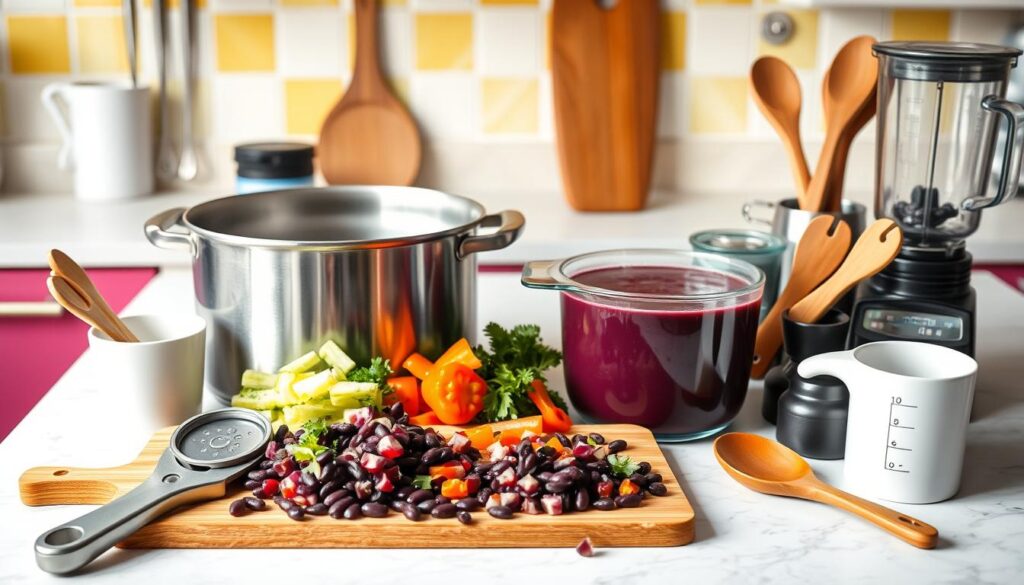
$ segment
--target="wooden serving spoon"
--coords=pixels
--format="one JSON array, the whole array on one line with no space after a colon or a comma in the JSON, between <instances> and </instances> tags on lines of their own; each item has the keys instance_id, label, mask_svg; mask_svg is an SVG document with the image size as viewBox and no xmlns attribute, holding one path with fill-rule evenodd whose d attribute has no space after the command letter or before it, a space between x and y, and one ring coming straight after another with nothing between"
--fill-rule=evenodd
<instances>
[{"instance_id":1,"label":"wooden serving spoon","mask_svg":"<svg viewBox=\"0 0 1024 585\"><path fill-rule=\"evenodd\" d=\"M749 84L755 102L762 113L779 135L787 151L798 194L802 194L807 190L810 180L810 174L800 138L799 121L802 103L802 97L799 81L791 67L784 61L776 57L767 56L756 60L750 69Z\"/></svg>"},{"instance_id":2,"label":"wooden serving spoon","mask_svg":"<svg viewBox=\"0 0 1024 585\"><path fill-rule=\"evenodd\" d=\"M751 376L757 380L764 377L782 343L782 314L794 304L807 295L834 272L846 256L852 237L850 228L843 220L830 216L819 216L809 223L796 247L790 277L785 287L758 328L757 332Z\"/></svg>"},{"instance_id":3,"label":"wooden serving spoon","mask_svg":"<svg viewBox=\"0 0 1024 585\"><path fill-rule=\"evenodd\" d=\"M122 329L127 330L126 326L115 316L111 318L106 312L101 309L94 299L60 275L51 275L47 280L47 287L54 299L70 312L86 323L93 326L115 341L124 342L138 342L133 334L130 339L123 334Z\"/></svg>"},{"instance_id":4,"label":"wooden serving spoon","mask_svg":"<svg viewBox=\"0 0 1024 585\"><path fill-rule=\"evenodd\" d=\"M362 184L411 185L416 178L421 162L422 150L419 132L414 121L406 109L393 94L382 76L378 59L377 18L377 0L355 0L356 55L354 73L348 90L327 116L321 128L318 152L321 171L328 184Z\"/></svg>"},{"instance_id":5,"label":"wooden serving spoon","mask_svg":"<svg viewBox=\"0 0 1024 585\"><path fill-rule=\"evenodd\" d=\"M850 41L838 53L832 64L823 98L823 109L829 113L826 119L826 137L814 173L804 197L799 199L801 209L809 211L819 211L823 210L825 191L828 185L840 140L866 102L871 99L876 90L877 72L877 61L871 53L872 37L862 36Z\"/></svg>"},{"instance_id":6,"label":"wooden serving spoon","mask_svg":"<svg viewBox=\"0 0 1024 585\"><path fill-rule=\"evenodd\" d=\"M824 198L823 211L836 212L840 211L848 154L853 141L867 123L875 116L877 107L877 90L863 105L841 136L837 148ZM827 98L828 86L831 69L826 70L822 83L822 97L823 113L826 120L830 116L831 103ZM857 42L857 46L863 50L866 44L859 39L869 39L872 45L877 41L874 37L864 36L850 40L847 44ZM867 50L871 51L868 45Z\"/></svg>"},{"instance_id":7,"label":"wooden serving spoon","mask_svg":"<svg viewBox=\"0 0 1024 585\"><path fill-rule=\"evenodd\" d=\"M125 341L138 342L137 338L111 308L82 267L68 255L59 249L51 249L47 260L53 275L61 276L75 291L78 298L87 299L88 304L95 306L97 310L105 314L107 322L114 324L119 333L119 337Z\"/></svg>"},{"instance_id":8,"label":"wooden serving spoon","mask_svg":"<svg viewBox=\"0 0 1024 585\"><path fill-rule=\"evenodd\" d=\"M916 547L926 549L934 548L938 540L938 531L933 526L894 510L849 494L818 479L805 459L780 443L758 435L733 432L718 437L712 445L716 458L725 471L735 480L749 489L766 494L811 500L837 507L859 516Z\"/></svg>"},{"instance_id":9,"label":"wooden serving spoon","mask_svg":"<svg viewBox=\"0 0 1024 585\"><path fill-rule=\"evenodd\" d=\"M903 233L892 219L879 219L870 225L858 239L843 263L832 276L811 293L790 308L789 315L793 320L804 323L815 323L844 295L861 281L876 274L888 265L899 253L903 240Z\"/></svg>"}]
</instances>

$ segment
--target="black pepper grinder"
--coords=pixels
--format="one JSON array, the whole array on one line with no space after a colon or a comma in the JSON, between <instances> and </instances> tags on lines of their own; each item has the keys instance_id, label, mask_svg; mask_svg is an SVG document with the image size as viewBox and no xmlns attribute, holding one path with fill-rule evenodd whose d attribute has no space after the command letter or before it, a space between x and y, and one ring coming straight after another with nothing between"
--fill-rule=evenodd
<instances>
[{"instance_id":1,"label":"black pepper grinder","mask_svg":"<svg viewBox=\"0 0 1024 585\"><path fill-rule=\"evenodd\" d=\"M789 318L788 313L783 315L783 338L786 356L782 365L774 367L765 378L765 401L763 415L773 405L777 421L777 440L803 456L816 459L842 459L845 449L846 423L849 395L845 386L839 379L829 376L802 378L797 372L797 365L806 358L823 353L844 350L849 324L849 317L846 313L833 309L817 323L810 324L797 322ZM768 404L770 394L778 397L774 405Z\"/></svg>"}]
</instances>

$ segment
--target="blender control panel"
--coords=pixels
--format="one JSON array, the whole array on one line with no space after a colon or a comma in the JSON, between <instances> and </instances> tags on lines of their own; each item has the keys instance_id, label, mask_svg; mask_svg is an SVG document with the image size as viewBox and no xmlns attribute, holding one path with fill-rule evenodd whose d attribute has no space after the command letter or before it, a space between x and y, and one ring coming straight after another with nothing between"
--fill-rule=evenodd
<instances>
[{"instance_id":1,"label":"blender control panel","mask_svg":"<svg viewBox=\"0 0 1024 585\"><path fill-rule=\"evenodd\" d=\"M921 313L908 311L879 308L864 310L861 326L865 330L874 332L889 337L901 339L925 341L941 340L950 341L958 341L962 339L964 334L964 323L962 318L955 316L932 313Z\"/></svg>"}]
</instances>

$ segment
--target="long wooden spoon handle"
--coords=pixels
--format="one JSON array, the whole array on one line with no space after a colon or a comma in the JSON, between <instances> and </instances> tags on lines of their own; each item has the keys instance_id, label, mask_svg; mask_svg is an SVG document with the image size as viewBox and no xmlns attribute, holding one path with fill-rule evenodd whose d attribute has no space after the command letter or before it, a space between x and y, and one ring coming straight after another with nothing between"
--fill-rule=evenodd
<instances>
[{"instance_id":1,"label":"long wooden spoon handle","mask_svg":"<svg viewBox=\"0 0 1024 585\"><path fill-rule=\"evenodd\" d=\"M54 299L66 309L83 321L90 325L95 327L115 341L127 341L107 314L100 310L95 305L91 307L83 305L83 299L66 280L59 276L52 276L47 279L47 287Z\"/></svg>"},{"instance_id":2,"label":"long wooden spoon handle","mask_svg":"<svg viewBox=\"0 0 1024 585\"><path fill-rule=\"evenodd\" d=\"M353 74L352 85L363 84L374 85L383 84L379 65L377 21L378 15L377 0L354 0L355 14L355 64Z\"/></svg>"},{"instance_id":3,"label":"long wooden spoon handle","mask_svg":"<svg viewBox=\"0 0 1024 585\"><path fill-rule=\"evenodd\" d=\"M935 548L938 538L938 530L934 527L910 516L853 495L816 480L814 485L807 493L807 498L840 508L861 517L914 546L926 549Z\"/></svg>"}]
</instances>

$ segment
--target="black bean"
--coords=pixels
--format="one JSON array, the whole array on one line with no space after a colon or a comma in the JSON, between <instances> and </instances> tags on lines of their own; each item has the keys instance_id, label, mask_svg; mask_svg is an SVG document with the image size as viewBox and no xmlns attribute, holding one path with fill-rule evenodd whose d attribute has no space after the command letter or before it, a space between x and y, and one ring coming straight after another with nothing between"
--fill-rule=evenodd
<instances>
[{"instance_id":1,"label":"black bean","mask_svg":"<svg viewBox=\"0 0 1024 585\"><path fill-rule=\"evenodd\" d=\"M625 440L618 439L610 442L607 446L607 450L609 454L614 454L622 451L626 449L628 445Z\"/></svg>"},{"instance_id":2,"label":"black bean","mask_svg":"<svg viewBox=\"0 0 1024 585\"><path fill-rule=\"evenodd\" d=\"M404 486L396 490L393 494L395 498L399 499L404 500L412 493L418 489L414 486Z\"/></svg>"},{"instance_id":3,"label":"black bean","mask_svg":"<svg viewBox=\"0 0 1024 585\"><path fill-rule=\"evenodd\" d=\"M437 504L433 499L429 499L420 502L416 505L419 510L424 513L431 513Z\"/></svg>"},{"instance_id":4,"label":"black bean","mask_svg":"<svg viewBox=\"0 0 1024 585\"><path fill-rule=\"evenodd\" d=\"M405 413L403 405L401 402L397 402L390 406L389 413L391 418L396 419L401 418Z\"/></svg>"},{"instance_id":5,"label":"black bean","mask_svg":"<svg viewBox=\"0 0 1024 585\"><path fill-rule=\"evenodd\" d=\"M417 521L421 520L422 516L421 512L413 505L406 503L405 507L400 511L408 520L413 521Z\"/></svg>"},{"instance_id":6,"label":"black bean","mask_svg":"<svg viewBox=\"0 0 1024 585\"><path fill-rule=\"evenodd\" d=\"M499 475L511 466L511 462L507 460L503 460L496 463L490 470L490 474L495 476Z\"/></svg>"},{"instance_id":7,"label":"black bean","mask_svg":"<svg viewBox=\"0 0 1024 585\"><path fill-rule=\"evenodd\" d=\"M420 458L420 462L425 465L432 465L439 462L442 455L442 450L438 447L433 447L424 452Z\"/></svg>"},{"instance_id":8,"label":"black bean","mask_svg":"<svg viewBox=\"0 0 1024 585\"><path fill-rule=\"evenodd\" d=\"M455 456L454 451L448 447L444 446L440 448L441 453L439 461L442 462L450 460Z\"/></svg>"},{"instance_id":9,"label":"black bean","mask_svg":"<svg viewBox=\"0 0 1024 585\"><path fill-rule=\"evenodd\" d=\"M261 486L261 482L254 480L247 480L244 484L245 489L250 491L257 488Z\"/></svg>"},{"instance_id":10,"label":"black bean","mask_svg":"<svg viewBox=\"0 0 1024 585\"><path fill-rule=\"evenodd\" d=\"M430 512L433 517L441 519L445 519L455 517L458 511L455 505L450 503L443 503L435 506Z\"/></svg>"},{"instance_id":11,"label":"black bean","mask_svg":"<svg viewBox=\"0 0 1024 585\"><path fill-rule=\"evenodd\" d=\"M545 445L536 451L537 456L543 460L550 459L554 457L556 453L555 449L553 447Z\"/></svg>"},{"instance_id":12,"label":"black bean","mask_svg":"<svg viewBox=\"0 0 1024 585\"><path fill-rule=\"evenodd\" d=\"M480 462L482 463L477 463L475 467L475 471L481 475L483 475L493 468L494 464L493 462Z\"/></svg>"},{"instance_id":13,"label":"black bean","mask_svg":"<svg viewBox=\"0 0 1024 585\"><path fill-rule=\"evenodd\" d=\"M264 459L259 465L260 468L265 469L272 467L275 462L273 459Z\"/></svg>"},{"instance_id":14,"label":"black bean","mask_svg":"<svg viewBox=\"0 0 1024 585\"><path fill-rule=\"evenodd\" d=\"M459 510L468 511L474 511L478 509L484 505L478 500L474 498L464 498L457 501L455 505Z\"/></svg>"},{"instance_id":15,"label":"black bean","mask_svg":"<svg viewBox=\"0 0 1024 585\"><path fill-rule=\"evenodd\" d=\"M571 491L560 493L559 496L562 502L563 513L568 513L574 511L575 499L575 492Z\"/></svg>"},{"instance_id":16,"label":"black bean","mask_svg":"<svg viewBox=\"0 0 1024 585\"><path fill-rule=\"evenodd\" d=\"M570 448L572 444L568 437L562 433L558 432L559 433L555 433L555 436L560 443L561 443L563 447Z\"/></svg>"},{"instance_id":17,"label":"black bean","mask_svg":"<svg viewBox=\"0 0 1024 585\"><path fill-rule=\"evenodd\" d=\"M361 509L361 505L358 503L354 503L344 510L343 517L349 520L355 520L361 518L363 515Z\"/></svg>"},{"instance_id":18,"label":"black bean","mask_svg":"<svg viewBox=\"0 0 1024 585\"><path fill-rule=\"evenodd\" d=\"M381 518L387 516L388 512L387 506L377 502L368 502L361 505L361 512L366 516L376 518Z\"/></svg>"},{"instance_id":19,"label":"black bean","mask_svg":"<svg viewBox=\"0 0 1024 585\"><path fill-rule=\"evenodd\" d=\"M350 474L355 480L360 481L367 480L368 474L361 466L357 461L350 461L346 463Z\"/></svg>"},{"instance_id":20,"label":"black bean","mask_svg":"<svg viewBox=\"0 0 1024 585\"><path fill-rule=\"evenodd\" d=\"M614 500L617 507L622 508L632 508L639 507L642 501L642 496L639 494L629 494L631 495L619 496Z\"/></svg>"},{"instance_id":21,"label":"black bean","mask_svg":"<svg viewBox=\"0 0 1024 585\"><path fill-rule=\"evenodd\" d=\"M254 511L260 511L265 510L267 506L263 499L251 496L242 498L247 508Z\"/></svg>"},{"instance_id":22,"label":"black bean","mask_svg":"<svg viewBox=\"0 0 1024 585\"><path fill-rule=\"evenodd\" d=\"M544 471L535 475L536 478L543 483L550 481L553 474L551 471Z\"/></svg>"},{"instance_id":23,"label":"black bean","mask_svg":"<svg viewBox=\"0 0 1024 585\"><path fill-rule=\"evenodd\" d=\"M248 508L246 504L244 499L239 499L231 502L229 506L229 514L236 517L244 516L250 512L250 508Z\"/></svg>"},{"instance_id":24,"label":"black bean","mask_svg":"<svg viewBox=\"0 0 1024 585\"><path fill-rule=\"evenodd\" d=\"M663 478L661 474L652 472L645 475L645 479L649 485L650 484L663 481Z\"/></svg>"},{"instance_id":25,"label":"black bean","mask_svg":"<svg viewBox=\"0 0 1024 585\"><path fill-rule=\"evenodd\" d=\"M317 489L313 486L308 485L304 483L300 483L296 488L296 493L303 496L308 496L317 493Z\"/></svg>"},{"instance_id":26,"label":"black bean","mask_svg":"<svg viewBox=\"0 0 1024 585\"><path fill-rule=\"evenodd\" d=\"M338 501L329 507L328 513L331 518L337 519L341 519L344 515L345 509L351 504L345 501Z\"/></svg>"},{"instance_id":27,"label":"black bean","mask_svg":"<svg viewBox=\"0 0 1024 585\"><path fill-rule=\"evenodd\" d=\"M336 431L343 436L352 435L358 431L358 427L351 423L336 423L331 425L331 429Z\"/></svg>"},{"instance_id":28,"label":"black bean","mask_svg":"<svg viewBox=\"0 0 1024 585\"><path fill-rule=\"evenodd\" d=\"M553 478L544 486L548 491L552 493L561 493L567 490L572 487L572 482L567 480L565 481L558 481Z\"/></svg>"},{"instance_id":29,"label":"black bean","mask_svg":"<svg viewBox=\"0 0 1024 585\"><path fill-rule=\"evenodd\" d=\"M641 461L638 465L637 472L643 475L650 473L652 468L650 463L645 461Z\"/></svg>"},{"instance_id":30,"label":"black bean","mask_svg":"<svg viewBox=\"0 0 1024 585\"><path fill-rule=\"evenodd\" d=\"M426 445L430 448L437 448L441 447L444 443L438 435L434 431L430 431L425 434L425 441Z\"/></svg>"},{"instance_id":31,"label":"black bean","mask_svg":"<svg viewBox=\"0 0 1024 585\"><path fill-rule=\"evenodd\" d=\"M287 512L291 508L296 506L292 501L285 498L281 496L275 496L274 501L282 510Z\"/></svg>"},{"instance_id":32,"label":"black bean","mask_svg":"<svg viewBox=\"0 0 1024 585\"><path fill-rule=\"evenodd\" d=\"M328 482L334 480L338 474L338 465L332 461L322 466L319 478L321 482Z\"/></svg>"},{"instance_id":33,"label":"black bean","mask_svg":"<svg viewBox=\"0 0 1024 585\"><path fill-rule=\"evenodd\" d=\"M649 484L647 488L649 493L656 496L663 496L667 495L667 488L664 483L660 482L654 482Z\"/></svg>"},{"instance_id":34,"label":"black bean","mask_svg":"<svg viewBox=\"0 0 1024 585\"><path fill-rule=\"evenodd\" d=\"M288 509L287 514L292 520L299 521L303 520L305 516L305 512L301 506L296 505Z\"/></svg>"},{"instance_id":35,"label":"black bean","mask_svg":"<svg viewBox=\"0 0 1024 585\"><path fill-rule=\"evenodd\" d=\"M310 515L321 516L328 514L329 508L323 503L317 503L312 505L305 508L305 512Z\"/></svg>"},{"instance_id":36,"label":"black bean","mask_svg":"<svg viewBox=\"0 0 1024 585\"><path fill-rule=\"evenodd\" d=\"M429 491L422 489L418 489L410 493L405 500L413 504L418 504L424 501L433 499L433 494Z\"/></svg>"},{"instance_id":37,"label":"black bean","mask_svg":"<svg viewBox=\"0 0 1024 585\"><path fill-rule=\"evenodd\" d=\"M322 485L318 493L321 498L325 498L329 495L342 489L342 482L336 480L332 480L327 482Z\"/></svg>"},{"instance_id":38,"label":"black bean","mask_svg":"<svg viewBox=\"0 0 1024 585\"><path fill-rule=\"evenodd\" d=\"M648 483L645 476L638 473L633 473L635 474L630 475L628 479L633 483L637 485L642 488L646 487Z\"/></svg>"},{"instance_id":39,"label":"black bean","mask_svg":"<svg viewBox=\"0 0 1024 585\"><path fill-rule=\"evenodd\" d=\"M323 503L329 507L333 506L337 502L341 500L348 499L352 499L347 490L339 489L335 491L330 493L323 499Z\"/></svg>"},{"instance_id":40,"label":"black bean","mask_svg":"<svg viewBox=\"0 0 1024 585\"><path fill-rule=\"evenodd\" d=\"M591 433L587 436L592 442L598 444L596 445L601 445L605 443L605 439L603 435L596 433Z\"/></svg>"},{"instance_id":41,"label":"black bean","mask_svg":"<svg viewBox=\"0 0 1024 585\"><path fill-rule=\"evenodd\" d=\"M318 487L319 483L315 475L309 472L304 471L300 476L301 483L307 486L312 487Z\"/></svg>"},{"instance_id":42,"label":"black bean","mask_svg":"<svg viewBox=\"0 0 1024 585\"><path fill-rule=\"evenodd\" d=\"M442 495L438 495L435 497L435 501L438 505L450 503L451 502L450 498L447 497Z\"/></svg>"},{"instance_id":43,"label":"black bean","mask_svg":"<svg viewBox=\"0 0 1024 585\"><path fill-rule=\"evenodd\" d=\"M283 441L285 437L289 432L288 426L283 424L277 428L274 436L274 440L279 443Z\"/></svg>"},{"instance_id":44,"label":"black bean","mask_svg":"<svg viewBox=\"0 0 1024 585\"><path fill-rule=\"evenodd\" d=\"M316 457L316 461L319 465L323 466L334 459L335 455L334 451L331 449L326 449L318 454Z\"/></svg>"},{"instance_id":45,"label":"black bean","mask_svg":"<svg viewBox=\"0 0 1024 585\"><path fill-rule=\"evenodd\" d=\"M469 511L463 510L459 510L456 515L457 520L464 525L468 525L472 523L472 516Z\"/></svg>"},{"instance_id":46,"label":"black bean","mask_svg":"<svg viewBox=\"0 0 1024 585\"><path fill-rule=\"evenodd\" d=\"M504 506L500 505L496 505L491 507L487 509L488 513L493 517L499 519L511 519L514 514L511 508Z\"/></svg>"},{"instance_id":47,"label":"black bean","mask_svg":"<svg viewBox=\"0 0 1024 585\"><path fill-rule=\"evenodd\" d=\"M615 509L616 505L614 500L610 498L600 498L592 503L591 506L596 509L604 511L613 510Z\"/></svg>"},{"instance_id":48,"label":"black bean","mask_svg":"<svg viewBox=\"0 0 1024 585\"><path fill-rule=\"evenodd\" d=\"M584 511L588 509L590 505L590 497L588 491L585 489L581 489L577 492L574 503L574 508L578 511Z\"/></svg>"},{"instance_id":49,"label":"black bean","mask_svg":"<svg viewBox=\"0 0 1024 585\"><path fill-rule=\"evenodd\" d=\"M247 475L248 479L257 481L262 482L266 477L266 469L257 469L256 470L250 471Z\"/></svg>"},{"instance_id":50,"label":"black bean","mask_svg":"<svg viewBox=\"0 0 1024 585\"><path fill-rule=\"evenodd\" d=\"M523 458L520 461L517 468L517 475L522 477L532 472L537 463L537 457L532 451Z\"/></svg>"}]
</instances>

